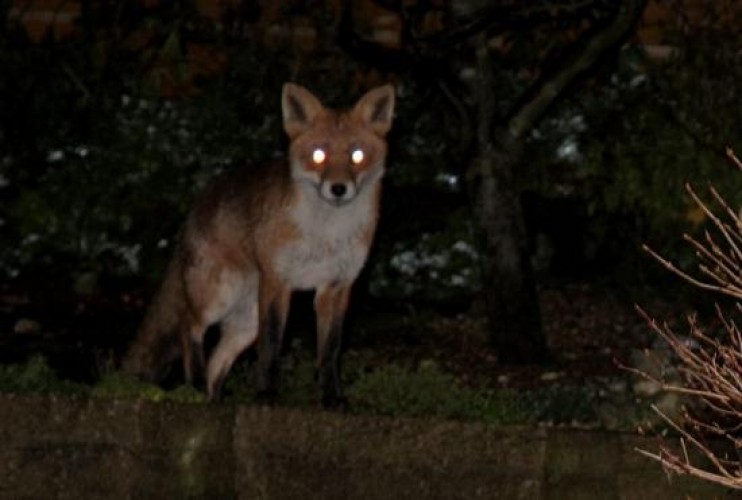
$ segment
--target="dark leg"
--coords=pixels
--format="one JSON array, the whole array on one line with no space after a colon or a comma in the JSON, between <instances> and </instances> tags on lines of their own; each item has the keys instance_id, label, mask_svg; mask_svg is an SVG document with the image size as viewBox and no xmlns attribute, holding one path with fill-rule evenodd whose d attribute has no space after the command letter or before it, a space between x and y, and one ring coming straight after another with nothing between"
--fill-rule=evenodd
<instances>
[{"instance_id":1,"label":"dark leg","mask_svg":"<svg viewBox=\"0 0 742 500\"><path fill-rule=\"evenodd\" d=\"M184 375L186 383L196 386L201 385L204 379L205 362L205 358L203 346L203 336L206 328L198 325L189 325L181 328L181 340L182 346Z\"/></svg>"},{"instance_id":2,"label":"dark leg","mask_svg":"<svg viewBox=\"0 0 742 500\"><path fill-rule=\"evenodd\" d=\"M261 281L260 294L258 348L258 398L270 403L274 400L278 392L279 384L280 366L279 361L284 330L290 302L290 290L271 284L265 284Z\"/></svg>"},{"instance_id":3,"label":"dark leg","mask_svg":"<svg viewBox=\"0 0 742 500\"><path fill-rule=\"evenodd\" d=\"M343 325L351 288L347 286L331 286L317 291L315 299L315 309L317 316L317 344L318 348L317 363L317 376L321 394L323 407L329 408L341 406L345 404L340 381L339 359L340 355Z\"/></svg>"}]
</instances>

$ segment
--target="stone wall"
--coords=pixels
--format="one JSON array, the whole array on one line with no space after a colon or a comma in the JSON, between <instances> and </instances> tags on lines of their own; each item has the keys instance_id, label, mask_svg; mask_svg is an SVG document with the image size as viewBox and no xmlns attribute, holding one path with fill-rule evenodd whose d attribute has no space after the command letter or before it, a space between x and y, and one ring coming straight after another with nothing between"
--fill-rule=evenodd
<instances>
[{"instance_id":1,"label":"stone wall","mask_svg":"<svg viewBox=\"0 0 742 500\"><path fill-rule=\"evenodd\" d=\"M233 498L256 499L470 499L483 498L564 499L721 498L725 491L690 478L676 478L669 484L660 467L633 451L636 446L657 450L657 443L648 438L622 434L539 428L496 428L474 423L341 415L334 413L248 406L161 403L0 395L0 498Z\"/></svg>"}]
</instances>

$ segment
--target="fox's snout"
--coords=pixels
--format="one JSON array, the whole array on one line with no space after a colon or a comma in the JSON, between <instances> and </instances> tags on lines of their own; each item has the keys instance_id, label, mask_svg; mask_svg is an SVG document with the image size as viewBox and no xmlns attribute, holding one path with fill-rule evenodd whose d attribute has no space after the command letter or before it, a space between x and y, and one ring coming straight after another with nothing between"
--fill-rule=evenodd
<instances>
[{"instance_id":1,"label":"fox's snout","mask_svg":"<svg viewBox=\"0 0 742 500\"><path fill-rule=\"evenodd\" d=\"M325 202L335 206L341 206L355 199L366 182L367 175L363 172L353 172L352 168L341 164L335 165L318 165L303 161L299 158L298 162L292 163L292 175L295 180L308 184L314 187L319 198Z\"/></svg>"},{"instance_id":2,"label":"fox's snout","mask_svg":"<svg viewBox=\"0 0 742 500\"><path fill-rule=\"evenodd\" d=\"M319 191L320 195L324 200L336 205L342 205L352 200L357 195L357 188L353 180L341 180L325 179L320 182Z\"/></svg>"}]
</instances>

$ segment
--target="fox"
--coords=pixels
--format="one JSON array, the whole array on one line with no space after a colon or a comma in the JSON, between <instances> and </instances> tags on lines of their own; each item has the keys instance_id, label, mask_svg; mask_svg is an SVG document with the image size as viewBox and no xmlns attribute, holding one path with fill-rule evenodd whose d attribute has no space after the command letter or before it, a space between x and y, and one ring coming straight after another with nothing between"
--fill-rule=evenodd
<instances>
[{"instance_id":1,"label":"fox","mask_svg":"<svg viewBox=\"0 0 742 500\"><path fill-rule=\"evenodd\" d=\"M237 357L252 344L257 344L258 395L272 399L278 392L279 358L292 292L313 289L317 346L315 369L322 405L330 407L345 403L340 381L339 362L342 335L352 287L367 259L376 230L388 147L387 135L392 126L395 101L394 87L389 83L369 90L349 109L329 109L305 87L289 82L282 86L281 103L283 129L289 140L286 154L279 159L252 167L238 168L218 176L195 201L182 227L163 281L122 361L122 371L155 382L164 366L182 356L184 379L191 384L201 375L208 401L217 400L224 381ZM219 325L219 339L205 360L204 336L212 325Z\"/></svg>"}]
</instances>

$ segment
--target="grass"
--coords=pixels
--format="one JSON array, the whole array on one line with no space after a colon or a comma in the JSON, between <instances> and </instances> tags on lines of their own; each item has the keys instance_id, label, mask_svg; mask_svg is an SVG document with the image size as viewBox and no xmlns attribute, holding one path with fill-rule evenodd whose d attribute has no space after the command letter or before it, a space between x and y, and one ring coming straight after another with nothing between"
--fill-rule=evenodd
<instances>
[{"instance_id":1,"label":"grass","mask_svg":"<svg viewBox=\"0 0 742 500\"><path fill-rule=\"evenodd\" d=\"M413 367L391 364L374 366L363 354L353 352L346 356L345 379L346 394L350 403L349 411L355 414L425 417L476 421L494 425L529 424L540 422L556 423L595 422L598 400L590 387L555 386L526 391L465 387L433 361L424 361ZM203 393L186 384L170 391L116 372L107 373L97 384L91 386L60 379L42 356L36 356L21 364L0 366L0 392L27 394L62 394L98 398L142 399L153 401L173 401L185 403L205 403ZM318 399L317 389L314 379L313 355L307 349L293 349L282 363L282 386L278 401L280 406L301 407L316 407ZM235 366L224 387L223 402L231 404L250 404L255 402L256 393L252 366L243 363Z\"/></svg>"},{"instance_id":2,"label":"grass","mask_svg":"<svg viewBox=\"0 0 742 500\"><path fill-rule=\"evenodd\" d=\"M427 362L412 370L396 365L387 365L361 377L348 388L348 396L353 403L352 407L354 412L398 416L433 416L439 418L473 420L494 424L505 424L526 423L531 419L523 410L515 393L510 391L477 390L460 386L453 376L440 370L433 362Z\"/></svg>"},{"instance_id":3,"label":"grass","mask_svg":"<svg viewBox=\"0 0 742 500\"><path fill-rule=\"evenodd\" d=\"M518 395L511 391L477 390L461 386L452 375L443 371L432 361L422 362L418 368L409 368L394 364L368 369L368 361L363 354L354 351L345 356L344 377L345 393L350 403L349 411L356 414L429 417L482 421L493 424L507 424L528 423L531 417L524 412ZM278 398L278 405L295 407L317 406L318 392L314 377L314 365L313 354L308 350L294 348L282 361L281 389ZM244 364L235 366L225 384L224 398L227 403L242 403L254 401L256 393L252 368Z\"/></svg>"},{"instance_id":4,"label":"grass","mask_svg":"<svg viewBox=\"0 0 742 500\"><path fill-rule=\"evenodd\" d=\"M0 365L0 392L27 394L47 394L51 393L69 395L86 395L90 389L86 385L59 379L44 357L39 354L30 358L27 362L22 364Z\"/></svg>"},{"instance_id":5,"label":"grass","mask_svg":"<svg viewBox=\"0 0 742 500\"><path fill-rule=\"evenodd\" d=\"M118 372L113 372L106 375L95 385L90 389L90 397L97 398L143 399L153 401L172 401L186 403L200 403L206 401L204 394L190 385L181 385L171 390L165 390L158 386Z\"/></svg>"},{"instance_id":6,"label":"grass","mask_svg":"<svg viewBox=\"0 0 742 500\"><path fill-rule=\"evenodd\" d=\"M205 400L204 395L192 387L184 385L170 391L166 391L159 387L116 372L112 372L106 375L96 384L92 386L59 378L54 370L42 355L35 355L24 363L0 365L0 392L4 393L25 394L56 394L97 398L108 398L141 399L156 401L200 402Z\"/></svg>"}]
</instances>

